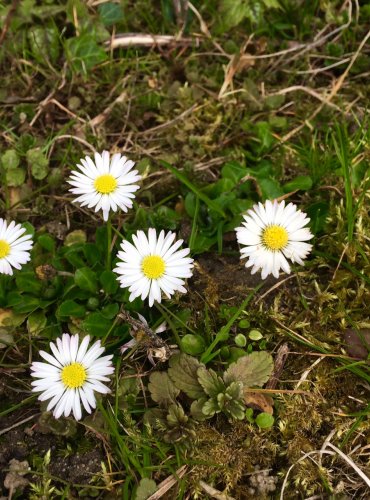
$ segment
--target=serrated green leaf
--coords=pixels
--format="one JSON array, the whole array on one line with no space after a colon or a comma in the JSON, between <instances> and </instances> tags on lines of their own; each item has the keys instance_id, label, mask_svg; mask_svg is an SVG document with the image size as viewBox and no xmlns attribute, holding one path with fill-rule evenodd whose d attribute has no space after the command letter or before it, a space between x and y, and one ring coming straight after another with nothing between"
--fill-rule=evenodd
<instances>
[{"instance_id":1,"label":"serrated green leaf","mask_svg":"<svg viewBox=\"0 0 370 500\"><path fill-rule=\"evenodd\" d=\"M226 389L225 385L222 379L217 374L217 373L212 370L208 370L204 367L200 367L197 371L197 375L199 383L202 387L207 395L211 397L216 396L222 392Z\"/></svg>"},{"instance_id":2,"label":"serrated green leaf","mask_svg":"<svg viewBox=\"0 0 370 500\"><path fill-rule=\"evenodd\" d=\"M202 408L202 412L209 418L213 416L215 413L219 413L221 411L218 404L217 400L212 398L212 399L207 400L204 404Z\"/></svg>"},{"instance_id":3,"label":"serrated green leaf","mask_svg":"<svg viewBox=\"0 0 370 500\"><path fill-rule=\"evenodd\" d=\"M151 398L156 402L165 406L167 406L171 403L174 403L180 391L174 384L166 372L155 372L150 375L149 380L148 388L151 394Z\"/></svg>"},{"instance_id":4,"label":"serrated green leaf","mask_svg":"<svg viewBox=\"0 0 370 500\"><path fill-rule=\"evenodd\" d=\"M26 177L26 173L25 169L21 168L12 168L14 169L7 170L5 173L5 180L8 186L15 187L17 187L23 185L25 181Z\"/></svg>"},{"instance_id":5,"label":"serrated green leaf","mask_svg":"<svg viewBox=\"0 0 370 500\"><path fill-rule=\"evenodd\" d=\"M82 317L84 316L86 311L84 306L80 304L79 304L73 300L67 300L63 302L62 302L58 308L57 311L57 316L60 317Z\"/></svg>"},{"instance_id":6,"label":"serrated green leaf","mask_svg":"<svg viewBox=\"0 0 370 500\"><path fill-rule=\"evenodd\" d=\"M201 399L193 401L190 408L190 412L192 416L195 420L202 421L210 417L203 412L203 407L207 400L206 398L201 398Z\"/></svg>"},{"instance_id":7,"label":"serrated green leaf","mask_svg":"<svg viewBox=\"0 0 370 500\"><path fill-rule=\"evenodd\" d=\"M224 374L224 380L227 385L233 382L242 382L245 387L261 387L269 378L273 369L273 360L270 354L264 351L259 352L253 352L249 355L241 357L234 363L232 363Z\"/></svg>"},{"instance_id":8,"label":"serrated green leaf","mask_svg":"<svg viewBox=\"0 0 370 500\"><path fill-rule=\"evenodd\" d=\"M227 410L225 412L226 415L233 418L238 420L242 420L245 418L245 414L246 410L244 404L239 401L235 400L231 400L227 406Z\"/></svg>"},{"instance_id":9,"label":"serrated green leaf","mask_svg":"<svg viewBox=\"0 0 370 500\"><path fill-rule=\"evenodd\" d=\"M231 28L238 25L248 14L249 9L247 4L245 0L221 0L220 4L223 22L226 28Z\"/></svg>"},{"instance_id":10,"label":"serrated green leaf","mask_svg":"<svg viewBox=\"0 0 370 500\"><path fill-rule=\"evenodd\" d=\"M47 60L53 63L56 61L59 55L59 33L57 27L51 23L47 27L41 26L31 26L28 30L27 34L33 56L39 63L43 64Z\"/></svg>"},{"instance_id":11,"label":"serrated green leaf","mask_svg":"<svg viewBox=\"0 0 370 500\"><path fill-rule=\"evenodd\" d=\"M124 18L124 14L121 5L111 2L107 2L98 6L98 11L104 25L109 26L119 22Z\"/></svg>"},{"instance_id":12,"label":"serrated green leaf","mask_svg":"<svg viewBox=\"0 0 370 500\"><path fill-rule=\"evenodd\" d=\"M145 500L155 493L157 489L157 486L154 480L147 478L142 478L137 488L134 499L137 500Z\"/></svg>"},{"instance_id":13,"label":"serrated green leaf","mask_svg":"<svg viewBox=\"0 0 370 500\"><path fill-rule=\"evenodd\" d=\"M107 55L103 48L97 44L95 37L91 34L87 33L78 37L69 38L66 43L66 49L68 57L74 71L85 73L96 65L101 63L107 60Z\"/></svg>"},{"instance_id":14,"label":"serrated green leaf","mask_svg":"<svg viewBox=\"0 0 370 500\"><path fill-rule=\"evenodd\" d=\"M45 327L47 323L47 319L45 313L42 311L34 311L34 312L30 314L27 320L27 326L28 332L32 335L39 335Z\"/></svg>"},{"instance_id":15,"label":"serrated green leaf","mask_svg":"<svg viewBox=\"0 0 370 500\"><path fill-rule=\"evenodd\" d=\"M28 150L26 154L27 162L31 170L32 175L36 180L41 180L47 177L49 170L49 160L45 155L40 148L34 148Z\"/></svg>"},{"instance_id":16,"label":"serrated green leaf","mask_svg":"<svg viewBox=\"0 0 370 500\"><path fill-rule=\"evenodd\" d=\"M198 380L197 371L202 365L197 359L185 354L181 353L173 355L170 359L168 373L177 388L184 392L185 394L193 399L199 399L205 395L203 390Z\"/></svg>"},{"instance_id":17,"label":"serrated green leaf","mask_svg":"<svg viewBox=\"0 0 370 500\"><path fill-rule=\"evenodd\" d=\"M240 402L243 398L243 384L240 382L232 382L227 388L225 392L225 393L229 399L236 400L240 400Z\"/></svg>"},{"instance_id":18,"label":"serrated green leaf","mask_svg":"<svg viewBox=\"0 0 370 500\"><path fill-rule=\"evenodd\" d=\"M168 413L166 417L167 423L168 423L170 427L180 427L184 424L189 420L189 418L185 413L181 405L179 404L173 404L168 408Z\"/></svg>"},{"instance_id":19,"label":"serrated green leaf","mask_svg":"<svg viewBox=\"0 0 370 500\"><path fill-rule=\"evenodd\" d=\"M1 157L1 166L2 166L4 170L16 169L19 166L20 160L18 153L13 149L8 149Z\"/></svg>"},{"instance_id":20,"label":"serrated green leaf","mask_svg":"<svg viewBox=\"0 0 370 500\"><path fill-rule=\"evenodd\" d=\"M76 285L83 290L88 291L95 294L98 290L98 284L97 280L96 273L86 266L77 270L75 274L74 280Z\"/></svg>"}]
</instances>

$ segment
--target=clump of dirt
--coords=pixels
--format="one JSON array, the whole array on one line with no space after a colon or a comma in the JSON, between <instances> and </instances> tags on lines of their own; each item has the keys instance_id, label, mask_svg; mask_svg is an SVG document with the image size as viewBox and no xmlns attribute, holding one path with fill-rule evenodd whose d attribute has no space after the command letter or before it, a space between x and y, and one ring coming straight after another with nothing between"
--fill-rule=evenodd
<instances>
[{"instance_id":1,"label":"clump of dirt","mask_svg":"<svg viewBox=\"0 0 370 500\"><path fill-rule=\"evenodd\" d=\"M12 429L15 424L32 416L33 407L26 410L18 410L7 416L0 419L0 429L10 429L1 436L0 461L0 485L3 485L12 461L23 461L27 460L30 465L30 470L27 480L32 483L39 479L40 475L32 475L32 471L38 470L46 454L50 449L50 462L47 468L47 473L56 478L68 483L73 487L73 484L88 484L92 477L101 471L101 463L105 458L103 449L99 442L79 430L73 438L55 435L55 433L45 431L45 424L39 425L37 418L39 414L35 415L36 424L32 418L29 422ZM0 495L8 495L7 490L0 487Z\"/></svg>"}]
</instances>

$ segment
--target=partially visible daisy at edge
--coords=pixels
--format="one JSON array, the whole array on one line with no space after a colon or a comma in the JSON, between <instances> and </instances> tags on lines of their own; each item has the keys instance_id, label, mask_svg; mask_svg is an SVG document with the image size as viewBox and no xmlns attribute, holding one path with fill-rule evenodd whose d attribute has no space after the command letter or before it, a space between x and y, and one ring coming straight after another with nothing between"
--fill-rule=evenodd
<instances>
[{"instance_id":1,"label":"partially visible daisy at edge","mask_svg":"<svg viewBox=\"0 0 370 500\"><path fill-rule=\"evenodd\" d=\"M150 307L154 305L154 301L161 302L162 292L169 298L177 291L186 293L185 283L184 279L192 277L193 259L189 257L190 249L186 248L178 250L183 242L181 239L174 242L176 235L171 231L166 234L162 229L158 237L155 228L150 228L147 235L140 230L132 236L133 244L125 240L121 243L121 248L117 256L119 260L114 270L118 275L118 279L122 288L128 288L131 293L129 298L130 302L140 295L143 301L148 297Z\"/></svg>"},{"instance_id":2,"label":"partially visible daisy at edge","mask_svg":"<svg viewBox=\"0 0 370 500\"><path fill-rule=\"evenodd\" d=\"M33 245L31 234L23 234L27 231L25 228L13 221L8 225L5 219L0 219L0 273L2 274L13 275L13 268L20 270L22 266L30 260L30 251Z\"/></svg>"},{"instance_id":3,"label":"partially visible daisy at edge","mask_svg":"<svg viewBox=\"0 0 370 500\"><path fill-rule=\"evenodd\" d=\"M304 264L304 260L312 249L312 245L305 242L314 237L306 226L310 220L305 213L300 210L292 202L285 206L285 202L271 201L267 200L264 204L258 203L244 215L244 221L240 227L236 228L237 239L241 247L241 258L247 258L246 267L252 267L252 275L261 269L261 278L265 279L270 273L278 279L280 269L289 274L291 270L287 258L293 263Z\"/></svg>"},{"instance_id":4,"label":"partially visible daisy at edge","mask_svg":"<svg viewBox=\"0 0 370 500\"><path fill-rule=\"evenodd\" d=\"M81 402L86 411L90 413L96 406L94 391L105 394L111 391L103 382L109 382L108 376L115 372L111 360L114 355L102 356L104 349L98 340L88 349L90 337L85 335L80 345L78 335L72 336L66 333L56 340L56 345L51 341L50 346L53 356L44 351L40 351L40 355L46 362L33 362L31 366L31 376L38 379L30 383L33 387L32 391L41 393L38 399L42 401L50 400L46 411L53 410L53 415L57 419L63 415L67 418L72 412L76 420L80 420L82 416Z\"/></svg>"},{"instance_id":5,"label":"partially visible daisy at edge","mask_svg":"<svg viewBox=\"0 0 370 500\"><path fill-rule=\"evenodd\" d=\"M125 212L134 205L132 201L135 197L134 193L138 190L140 186L136 184L141 178L137 170L132 170L135 163L118 153L111 156L108 151L103 151L102 154L95 153L94 157L94 161L88 156L80 160L81 164L76 164L79 171L75 170L71 172L70 178L67 182L74 187L69 190L74 194L79 195L74 201L90 208L95 207L95 212L102 210L104 221L108 220L110 210L116 212L119 207Z\"/></svg>"}]
</instances>

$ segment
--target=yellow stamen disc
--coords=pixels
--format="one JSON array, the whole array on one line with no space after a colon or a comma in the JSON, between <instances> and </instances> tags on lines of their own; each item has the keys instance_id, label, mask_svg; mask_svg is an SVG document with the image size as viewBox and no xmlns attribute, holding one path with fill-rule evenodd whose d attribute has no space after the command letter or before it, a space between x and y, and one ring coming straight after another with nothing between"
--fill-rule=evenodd
<instances>
[{"instance_id":1,"label":"yellow stamen disc","mask_svg":"<svg viewBox=\"0 0 370 500\"><path fill-rule=\"evenodd\" d=\"M107 194L111 193L116 189L117 185L117 180L110 174L105 174L96 178L94 182L94 186L97 191L102 194Z\"/></svg>"},{"instance_id":2,"label":"yellow stamen disc","mask_svg":"<svg viewBox=\"0 0 370 500\"><path fill-rule=\"evenodd\" d=\"M268 250L275 251L280 250L284 248L288 242L288 234L287 230L283 227L278 225L271 225L264 230L262 234L262 241L265 246Z\"/></svg>"},{"instance_id":3,"label":"yellow stamen disc","mask_svg":"<svg viewBox=\"0 0 370 500\"><path fill-rule=\"evenodd\" d=\"M62 369L61 378L63 383L67 388L72 389L82 387L87 377L86 370L82 364L76 362L66 366Z\"/></svg>"},{"instance_id":4,"label":"yellow stamen disc","mask_svg":"<svg viewBox=\"0 0 370 500\"><path fill-rule=\"evenodd\" d=\"M0 240L0 258L3 258L7 256L10 252L10 245L4 240Z\"/></svg>"},{"instance_id":5,"label":"yellow stamen disc","mask_svg":"<svg viewBox=\"0 0 370 500\"><path fill-rule=\"evenodd\" d=\"M147 278L152 279L157 279L161 277L164 273L165 269L165 263L162 257L155 255L151 255L144 258L141 265L143 273Z\"/></svg>"}]
</instances>

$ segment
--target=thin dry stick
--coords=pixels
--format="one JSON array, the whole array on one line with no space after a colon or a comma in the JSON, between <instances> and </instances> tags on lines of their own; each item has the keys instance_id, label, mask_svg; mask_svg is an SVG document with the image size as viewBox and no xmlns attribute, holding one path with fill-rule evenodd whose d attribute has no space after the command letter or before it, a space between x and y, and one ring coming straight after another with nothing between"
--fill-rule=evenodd
<instances>
[{"instance_id":1,"label":"thin dry stick","mask_svg":"<svg viewBox=\"0 0 370 500\"><path fill-rule=\"evenodd\" d=\"M344 248L341 255L335 270L333 274L332 281L333 282L336 276L338 270L340 266L346 252L348 248L348 243L347 243Z\"/></svg>"},{"instance_id":2,"label":"thin dry stick","mask_svg":"<svg viewBox=\"0 0 370 500\"><path fill-rule=\"evenodd\" d=\"M308 369L304 371L301 377L296 386L296 389L300 388L299 387L307 378L312 369L320 363L324 358L324 356L322 356L316 360Z\"/></svg>"},{"instance_id":3,"label":"thin dry stick","mask_svg":"<svg viewBox=\"0 0 370 500\"><path fill-rule=\"evenodd\" d=\"M158 485L158 488L156 492L149 497L148 496L147 500L157 500L159 499L169 491L178 481L180 479L185 475L187 469L187 465L184 465L177 470L175 475L173 474L168 477Z\"/></svg>"},{"instance_id":4,"label":"thin dry stick","mask_svg":"<svg viewBox=\"0 0 370 500\"><path fill-rule=\"evenodd\" d=\"M319 73L322 72L326 72L329 70L346 63L350 61L350 57L347 57L328 66L309 70L306 70L294 71L294 74L310 74L314 75ZM291 73L290 71L286 70L284 70L284 72Z\"/></svg>"},{"instance_id":5,"label":"thin dry stick","mask_svg":"<svg viewBox=\"0 0 370 500\"><path fill-rule=\"evenodd\" d=\"M338 79L326 100L326 102L330 102L335 96L338 92L342 86L352 67L366 43L370 36L370 29L363 39L358 48L352 57L349 64L346 69L343 73ZM310 116L307 120L284 136L281 140L281 143L285 143L289 140L306 126L306 123L312 120L320 113L323 108L325 104L321 102L321 104Z\"/></svg>"},{"instance_id":6,"label":"thin dry stick","mask_svg":"<svg viewBox=\"0 0 370 500\"><path fill-rule=\"evenodd\" d=\"M293 467L299 463L307 458L313 456L311 455L319 454L334 455L334 453L329 451L317 450L309 452L306 453L299 459L295 463L290 466L284 479L280 494L280 500L283 500L284 496L284 492L288 481L288 478Z\"/></svg>"},{"instance_id":7,"label":"thin dry stick","mask_svg":"<svg viewBox=\"0 0 370 500\"><path fill-rule=\"evenodd\" d=\"M107 50L111 50L122 47L121 48L133 46L133 45L145 47L154 47L170 45L190 45L194 43L198 46L200 42L200 38L181 38L171 35L157 35L134 33L129 34L122 34L116 35L113 39L106 42L105 46Z\"/></svg>"},{"instance_id":8,"label":"thin dry stick","mask_svg":"<svg viewBox=\"0 0 370 500\"><path fill-rule=\"evenodd\" d=\"M295 275L291 275L280 281L267 290L266 292L257 299L255 303L257 304L273 291L278 288L285 282L293 278L295 278Z\"/></svg>"},{"instance_id":9,"label":"thin dry stick","mask_svg":"<svg viewBox=\"0 0 370 500\"><path fill-rule=\"evenodd\" d=\"M279 91L268 95L268 97L273 96L280 95L284 95L291 92L302 91L321 101L322 103L331 107L342 113L344 112L340 107L333 103L329 101L323 96L311 88L300 85L296 85L286 88L282 89Z\"/></svg>"},{"instance_id":10,"label":"thin dry stick","mask_svg":"<svg viewBox=\"0 0 370 500\"><path fill-rule=\"evenodd\" d=\"M199 481L199 484L201 487L208 495L217 500L235 500L235 498L227 495L214 488L203 481Z\"/></svg>"},{"instance_id":11,"label":"thin dry stick","mask_svg":"<svg viewBox=\"0 0 370 500\"><path fill-rule=\"evenodd\" d=\"M11 5L4 22L3 28L0 35L0 45L2 44L4 40L10 25L11 19L17 8L17 6L19 2L19 0L13 0Z\"/></svg>"},{"instance_id":12,"label":"thin dry stick","mask_svg":"<svg viewBox=\"0 0 370 500\"><path fill-rule=\"evenodd\" d=\"M168 121L168 122L161 124L150 129L145 130L139 133L138 135L145 135L149 134L153 132L157 132L158 130L162 130L167 128L182 120L187 116L192 113L196 111L198 111L202 108L206 106L206 104L199 105L197 104L193 104L192 106L173 119Z\"/></svg>"},{"instance_id":13,"label":"thin dry stick","mask_svg":"<svg viewBox=\"0 0 370 500\"><path fill-rule=\"evenodd\" d=\"M277 354L275 358L274 368L272 373L266 385L266 389L275 389L279 380L285 364L287 357L289 353L289 347L287 343L284 343L278 350Z\"/></svg>"},{"instance_id":14,"label":"thin dry stick","mask_svg":"<svg viewBox=\"0 0 370 500\"><path fill-rule=\"evenodd\" d=\"M18 422L7 428L0 430L0 435L2 435L23 424L33 419L39 415L39 413L32 415Z\"/></svg>"},{"instance_id":15,"label":"thin dry stick","mask_svg":"<svg viewBox=\"0 0 370 500\"><path fill-rule=\"evenodd\" d=\"M72 139L77 141L81 143L91 150L94 154L96 151L96 149L90 144L85 140L77 136L75 136L67 134L62 134L64 135L57 136L53 139L55 142L60 140L67 139Z\"/></svg>"},{"instance_id":16,"label":"thin dry stick","mask_svg":"<svg viewBox=\"0 0 370 500\"><path fill-rule=\"evenodd\" d=\"M92 129L102 124L108 117L111 113L113 109L116 105L126 101L127 99L127 93L125 89L124 91L120 93L120 94L103 112L96 116L88 122L88 123Z\"/></svg>"},{"instance_id":17,"label":"thin dry stick","mask_svg":"<svg viewBox=\"0 0 370 500\"><path fill-rule=\"evenodd\" d=\"M338 448L330 442L326 442L326 447L330 447L331 448L344 460L348 463L363 480L370 489L370 479L353 461Z\"/></svg>"}]
</instances>

